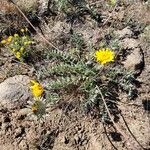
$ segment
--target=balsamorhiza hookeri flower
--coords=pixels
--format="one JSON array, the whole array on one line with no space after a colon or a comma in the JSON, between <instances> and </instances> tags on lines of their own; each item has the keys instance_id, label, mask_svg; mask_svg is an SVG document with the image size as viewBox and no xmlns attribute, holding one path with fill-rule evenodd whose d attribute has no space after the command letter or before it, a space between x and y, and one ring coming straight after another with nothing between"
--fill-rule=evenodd
<instances>
[{"instance_id":1,"label":"balsamorhiza hookeri flower","mask_svg":"<svg viewBox=\"0 0 150 150\"><path fill-rule=\"evenodd\" d=\"M41 84L34 80L29 81L31 82L31 88L30 86L33 96L35 97L39 97L43 94L44 90Z\"/></svg>"},{"instance_id":2,"label":"balsamorhiza hookeri flower","mask_svg":"<svg viewBox=\"0 0 150 150\"><path fill-rule=\"evenodd\" d=\"M101 49L96 51L95 54L96 61L103 65L109 62L113 62L115 57L115 53L111 50L107 48L108 49Z\"/></svg>"}]
</instances>

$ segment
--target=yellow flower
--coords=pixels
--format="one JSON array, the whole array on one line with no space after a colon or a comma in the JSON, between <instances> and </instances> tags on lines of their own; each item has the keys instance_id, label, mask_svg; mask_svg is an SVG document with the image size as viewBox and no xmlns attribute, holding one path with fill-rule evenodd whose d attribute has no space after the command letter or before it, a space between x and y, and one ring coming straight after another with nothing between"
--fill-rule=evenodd
<instances>
[{"instance_id":1,"label":"yellow flower","mask_svg":"<svg viewBox=\"0 0 150 150\"><path fill-rule=\"evenodd\" d=\"M25 28L26 33L28 30L28 28Z\"/></svg>"},{"instance_id":2,"label":"yellow flower","mask_svg":"<svg viewBox=\"0 0 150 150\"><path fill-rule=\"evenodd\" d=\"M7 42L10 43L12 41L13 37L14 36L10 36L7 38Z\"/></svg>"},{"instance_id":3,"label":"yellow flower","mask_svg":"<svg viewBox=\"0 0 150 150\"><path fill-rule=\"evenodd\" d=\"M32 42L33 41L28 41L29 46Z\"/></svg>"},{"instance_id":4,"label":"yellow flower","mask_svg":"<svg viewBox=\"0 0 150 150\"><path fill-rule=\"evenodd\" d=\"M44 90L41 84L40 84L36 81L35 80L31 80L31 82L32 86L30 87L33 95L35 97L39 97L43 94Z\"/></svg>"},{"instance_id":5,"label":"yellow flower","mask_svg":"<svg viewBox=\"0 0 150 150\"><path fill-rule=\"evenodd\" d=\"M23 53L24 51L24 47L21 47L20 49L20 53Z\"/></svg>"},{"instance_id":6,"label":"yellow flower","mask_svg":"<svg viewBox=\"0 0 150 150\"><path fill-rule=\"evenodd\" d=\"M6 40L2 40L1 43L2 44L6 44L8 42Z\"/></svg>"},{"instance_id":7,"label":"yellow flower","mask_svg":"<svg viewBox=\"0 0 150 150\"><path fill-rule=\"evenodd\" d=\"M23 29L19 30L22 32L25 32L25 30Z\"/></svg>"},{"instance_id":8,"label":"yellow flower","mask_svg":"<svg viewBox=\"0 0 150 150\"><path fill-rule=\"evenodd\" d=\"M28 45L28 42L24 42L24 45Z\"/></svg>"},{"instance_id":9,"label":"yellow flower","mask_svg":"<svg viewBox=\"0 0 150 150\"><path fill-rule=\"evenodd\" d=\"M26 41L25 40L24 45L29 45L34 43L31 41Z\"/></svg>"},{"instance_id":10,"label":"yellow flower","mask_svg":"<svg viewBox=\"0 0 150 150\"><path fill-rule=\"evenodd\" d=\"M14 34L14 37L19 37L19 35L18 34Z\"/></svg>"},{"instance_id":11,"label":"yellow flower","mask_svg":"<svg viewBox=\"0 0 150 150\"><path fill-rule=\"evenodd\" d=\"M15 57L18 59L22 58L21 57L21 53L20 52L16 52Z\"/></svg>"},{"instance_id":12,"label":"yellow flower","mask_svg":"<svg viewBox=\"0 0 150 150\"><path fill-rule=\"evenodd\" d=\"M95 57L97 62L101 63L102 65L107 63L110 62L114 61L114 59L115 55L113 51L109 49L99 49L101 50L97 50L95 53Z\"/></svg>"},{"instance_id":13,"label":"yellow flower","mask_svg":"<svg viewBox=\"0 0 150 150\"><path fill-rule=\"evenodd\" d=\"M27 39L27 36L22 36L23 41L24 40Z\"/></svg>"},{"instance_id":14,"label":"yellow flower","mask_svg":"<svg viewBox=\"0 0 150 150\"><path fill-rule=\"evenodd\" d=\"M17 50L14 48L11 50L14 52Z\"/></svg>"}]
</instances>

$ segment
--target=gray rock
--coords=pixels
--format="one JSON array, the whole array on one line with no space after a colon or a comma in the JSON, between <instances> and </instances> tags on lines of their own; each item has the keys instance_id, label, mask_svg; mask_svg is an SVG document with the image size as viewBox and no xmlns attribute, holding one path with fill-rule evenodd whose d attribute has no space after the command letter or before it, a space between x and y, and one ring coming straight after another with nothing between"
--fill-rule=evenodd
<instances>
[{"instance_id":1,"label":"gray rock","mask_svg":"<svg viewBox=\"0 0 150 150\"><path fill-rule=\"evenodd\" d=\"M144 67L144 58L143 51L139 48L135 48L130 55L128 55L126 59L123 63L125 68L130 71L132 71L135 75L139 75L143 69Z\"/></svg>"},{"instance_id":2,"label":"gray rock","mask_svg":"<svg viewBox=\"0 0 150 150\"><path fill-rule=\"evenodd\" d=\"M38 7L38 0L13 0L14 3L17 4L18 7L25 12L32 12L36 11L36 10Z\"/></svg>"},{"instance_id":3,"label":"gray rock","mask_svg":"<svg viewBox=\"0 0 150 150\"><path fill-rule=\"evenodd\" d=\"M130 38L131 37L133 33L129 28L130 27L127 27L121 30L118 30L114 32L116 36L118 36L119 39L128 38L126 37Z\"/></svg>"},{"instance_id":4,"label":"gray rock","mask_svg":"<svg viewBox=\"0 0 150 150\"><path fill-rule=\"evenodd\" d=\"M139 43L140 44L138 40L131 38L126 38L124 39L120 42L119 46L124 49L133 49L139 47Z\"/></svg>"},{"instance_id":5,"label":"gray rock","mask_svg":"<svg viewBox=\"0 0 150 150\"><path fill-rule=\"evenodd\" d=\"M0 103L2 106L6 106L8 108L12 108L22 106L25 104L26 104L27 101L31 95L29 87L30 80L28 76L22 75L17 75L13 77L11 77L7 79L3 82L0 85Z\"/></svg>"}]
</instances>

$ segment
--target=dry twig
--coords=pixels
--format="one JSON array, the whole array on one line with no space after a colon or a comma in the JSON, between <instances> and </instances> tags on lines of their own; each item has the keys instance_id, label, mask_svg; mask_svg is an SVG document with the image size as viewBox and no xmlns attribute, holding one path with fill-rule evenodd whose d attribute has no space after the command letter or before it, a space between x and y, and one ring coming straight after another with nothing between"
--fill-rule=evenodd
<instances>
[{"instance_id":1,"label":"dry twig","mask_svg":"<svg viewBox=\"0 0 150 150\"><path fill-rule=\"evenodd\" d=\"M59 49L45 38L42 34L38 32L38 31L35 27L29 20L19 7L14 3L16 2L14 2L11 0L10 0L11 2L12 3L13 3L16 8L21 14L25 19L31 26L42 39L48 44L54 48L59 51Z\"/></svg>"},{"instance_id":2,"label":"dry twig","mask_svg":"<svg viewBox=\"0 0 150 150\"><path fill-rule=\"evenodd\" d=\"M100 94L105 107L109 117L110 117L110 121L111 120L113 124L116 129L117 130L122 134L125 139L125 141L128 141L128 137L126 135L120 128L119 126L118 128L118 126L114 121L112 117L108 107L105 100L103 95L101 91L98 86L96 86L98 91L99 91ZM133 144L132 142L131 145L134 150ZM141 147L141 143L140 146L139 143L137 144ZM136 142L137 142L137 141L136 140ZM143 150L143 147L142 148Z\"/></svg>"}]
</instances>

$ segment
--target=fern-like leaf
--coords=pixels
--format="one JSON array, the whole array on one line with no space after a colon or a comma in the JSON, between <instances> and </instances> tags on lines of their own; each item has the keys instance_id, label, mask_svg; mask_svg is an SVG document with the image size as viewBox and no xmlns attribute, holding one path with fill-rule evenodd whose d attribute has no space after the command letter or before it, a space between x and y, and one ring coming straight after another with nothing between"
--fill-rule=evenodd
<instances>
[{"instance_id":1,"label":"fern-like leaf","mask_svg":"<svg viewBox=\"0 0 150 150\"><path fill-rule=\"evenodd\" d=\"M51 50L47 52L45 53L47 54L45 54L48 60L49 59L54 59L52 58L58 59L64 62L69 63L77 63L78 61L78 59L76 57L72 56L72 54L68 52L61 51L55 50Z\"/></svg>"},{"instance_id":2,"label":"fern-like leaf","mask_svg":"<svg viewBox=\"0 0 150 150\"><path fill-rule=\"evenodd\" d=\"M67 77L69 76L65 77L58 78L54 81L51 82L48 86L49 89L56 90L64 88L68 88L70 84L71 85L79 85L80 82L84 80L85 80L85 78L73 76Z\"/></svg>"}]
</instances>

